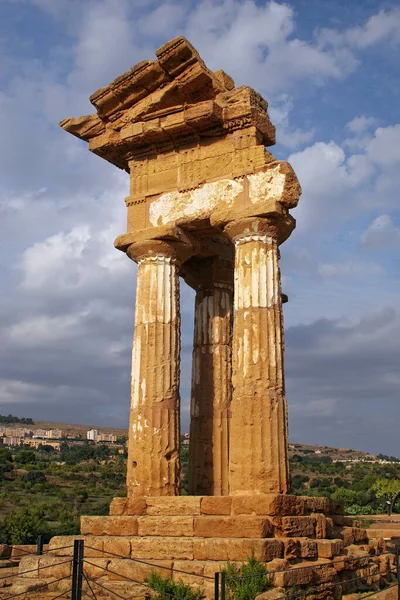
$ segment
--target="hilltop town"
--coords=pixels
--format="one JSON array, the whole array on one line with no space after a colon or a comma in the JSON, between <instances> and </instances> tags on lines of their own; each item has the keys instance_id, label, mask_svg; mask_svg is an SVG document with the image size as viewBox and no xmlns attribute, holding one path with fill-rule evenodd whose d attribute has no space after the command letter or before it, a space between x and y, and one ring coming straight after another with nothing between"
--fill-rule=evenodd
<instances>
[{"instance_id":1,"label":"hilltop town","mask_svg":"<svg viewBox=\"0 0 400 600\"><path fill-rule=\"evenodd\" d=\"M6 424L0 423L0 442L6 447L13 447L24 446L34 448L38 448L43 445L52 447L54 450L59 451L62 443L66 443L70 445L83 445L85 442L111 444L115 446L121 446L125 445L127 438L127 431L123 429L107 428L102 429L80 425L46 422L34 422L31 418L23 419ZM3 417L3 420L8 419Z\"/></svg>"}]
</instances>

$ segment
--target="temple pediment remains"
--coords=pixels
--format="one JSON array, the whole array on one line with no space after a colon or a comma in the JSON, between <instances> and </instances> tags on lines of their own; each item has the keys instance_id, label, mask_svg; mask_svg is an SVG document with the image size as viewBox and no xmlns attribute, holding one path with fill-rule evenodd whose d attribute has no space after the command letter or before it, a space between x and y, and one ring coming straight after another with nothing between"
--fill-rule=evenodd
<instances>
[{"instance_id":1,"label":"temple pediment remains","mask_svg":"<svg viewBox=\"0 0 400 600\"><path fill-rule=\"evenodd\" d=\"M130 174L130 193L126 200L128 211L128 233L116 239L116 246L123 251L138 232L151 230L151 238L177 227L193 231L201 238L209 234L211 228L220 230L234 218L269 215L282 216L287 223L287 233L282 233L281 243L295 226L287 210L296 206L301 192L297 178L288 163L276 160L265 147L275 144L275 131L267 112L268 104L260 95L248 86L235 87L233 79L221 70L213 72L206 66L193 46L182 36L169 41L156 52L157 60L143 61L105 87L95 92L90 99L97 111L94 115L66 119L60 123L64 129L88 143L91 151Z\"/></svg>"}]
</instances>

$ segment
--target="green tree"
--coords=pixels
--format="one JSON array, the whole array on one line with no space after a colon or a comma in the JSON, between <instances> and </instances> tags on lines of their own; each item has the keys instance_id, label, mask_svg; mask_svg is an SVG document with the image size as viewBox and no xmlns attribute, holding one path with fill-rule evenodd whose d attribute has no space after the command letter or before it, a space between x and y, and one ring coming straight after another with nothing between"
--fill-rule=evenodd
<instances>
[{"instance_id":1,"label":"green tree","mask_svg":"<svg viewBox=\"0 0 400 600\"><path fill-rule=\"evenodd\" d=\"M47 480L46 481L46 477L42 471L34 470L30 470L23 478L23 482L31 485L42 484L46 484Z\"/></svg>"},{"instance_id":2,"label":"green tree","mask_svg":"<svg viewBox=\"0 0 400 600\"><path fill-rule=\"evenodd\" d=\"M389 510L388 511L389 515L393 514L392 513L393 507L397 499L400 494L400 480L394 479L378 478L375 482L373 487L378 498L385 498L388 503Z\"/></svg>"},{"instance_id":3,"label":"green tree","mask_svg":"<svg viewBox=\"0 0 400 600\"><path fill-rule=\"evenodd\" d=\"M12 459L12 454L10 450L5 448L0 448L0 481L4 479L4 477L5 473L10 472L13 470Z\"/></svg>"},{"instance_id":4,"label":"green tree","mask_svg":"<svg viewBox=\"0 0 400 600\"><path fill-rule=\"evenodd\" d=\"M47 529L47 524L44 518L44 513L43 509L36 507L31 507L27 508L19 509L10 513L4 520L4 527L7 533L7 536L10 543L15 545L22 544L30 544L35 543L39 534L43 534Z\"/></svg>"},{"instance_id":5,"label":"green tree","mask_svg":"<svg viewBox=\"0 0 400 600\"><path fill-rule=\"evenodd\" d=\"M34 451L30 450L19 450L15 456L15 462L22 465L32 464L36 463L36 456Z\"/></svg>"}]
</instances>

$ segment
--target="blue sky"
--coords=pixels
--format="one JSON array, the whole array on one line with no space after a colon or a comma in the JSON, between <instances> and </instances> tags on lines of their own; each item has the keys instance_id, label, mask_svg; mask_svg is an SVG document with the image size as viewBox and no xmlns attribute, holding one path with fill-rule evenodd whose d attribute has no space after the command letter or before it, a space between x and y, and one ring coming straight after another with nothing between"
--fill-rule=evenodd
<instances>
[{"instance_id":1,"label":"blue sky","mask_svg":"<svg viewBox=\"0 0 400 600\"><path fill-rule=\"evenodd\" d=\"M93 112L88 96L142 59L153 59L155 49L176 35L184 34L196 47L210 68L226 70L238 85L251 85L268 100L271 119L277 126L277 144L272 150L276 157L290 160L304 189L296 211L297 229L281 249L283 288L291 300L285 305L286 377L291 441L342 446L400 455L399 435L400 345L399 295L400 291L400 73L400 9L397 3L374 0L299 0L285 3L248 0L84 0L0 0L0 269L2 288L0 303L0 411L36 418L99 425L127 426L136 266L112 247L115 236L124 232L128 176L88 152L84 144L58 128L59 119ZM182 284L182 422L187 429L193 313L193 293Z\"/></svg>"}]
</instances>

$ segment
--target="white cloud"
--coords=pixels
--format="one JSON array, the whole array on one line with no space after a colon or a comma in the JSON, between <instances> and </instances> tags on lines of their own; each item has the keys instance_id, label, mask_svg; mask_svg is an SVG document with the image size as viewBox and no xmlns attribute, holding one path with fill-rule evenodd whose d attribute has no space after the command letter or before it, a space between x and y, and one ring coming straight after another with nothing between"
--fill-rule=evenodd
<instances>
[{"instance_id":1,"label":"white cloud","mask_svg":"<svg viewBox=\"0 0 400 600\"><path fill-rule=\"evenodd\" d=\"M294 417L298 414L304 417L311 417L315 418L324 417L328 417L333 415L337 404L335 400L331 398L325 398L323 399L319 399L311 400L306 402L298 403L294 403L291 407L291 413Z\"/></svg>"},{"instance_id":2,"label":"white cloud","mask_svg":"<svg viewBox=\"0 0 400 600\"><path fill-rule=\"evenodd\" d=\"M348 129L354 134L359 135L363 134L379 123L379 120L373 117L369 117L362 115L363 116L358 116L354 118L349 122L347 124Z\"/></svg>"},{"instance_id":3,"label":"white cloud","mask_svg":"<svg viewBox=\"0 0 400 600\"><path fill-rule=\"evenodd\" d=\"M376 129L374 137L367 143L366 152L370 159L378 165L385 167L389 167L400 163L400 124L393 125L383 128L381 127Z\"/></svg>"},{"instance_id":4,"label":"white cloud","mask_svg":"<svg viewBox=\"0 0 400 600\"><path fill-rule=\"evenodd\" d=\"M392 42L396 44L400 41L400 8L394 8L389 10L382 10L378 13L370 17L363 26L358 26L347 30L345 37L349 43L361 49L366 48L381 42Z\"/></svg>"},{"instance_id":5,"label":"white cloud","mask_svg":"<svg viewBox=\"0 0 400 600\"><path fill-rule=\"evenodd\" d=\"M396 44L400 41L400 8L392 8L388 10L381 10L367 19L364 24L341 31L330 28L322 28L317 35L318 42L324 47L341 47L345 46L356 49L362 50L382 42Z\"/></svg>"},{"instance_id":6,"label":"white cloud","mask_svg":"<svg viewBox=\"0 0 400 600\"><path fill-rule=\"evenodd\" d=\"M289 156L288 160L293 166L302 185L303 193L296 214L299 230L309 230L322 222L334 219L335 224L348 219L364 210L379 207L394 208L398 206L398 189L400 185L400 123L384 127L379 127L370 135L345 139L342 146L332 140L328 143L319 141ZM363 124L356 120L356 130L363 131ZM356 147L356 152L352 153L348 151L352 145Z\"/></svg>"},{"instance_id":7,"label":"white cloud","mask_svg":"<svg viewBox=\"0 0 400 600\"><path fill-rule=\"evenodd\" d=\"M361 239L363 244L372 248L382 248L389 247L392 245L398 249L400 248L400 228L396 226L391 216L387 214L382 214L375 219L369 226L366 231L362 234Z\"/></svg>"},{"instance_id":8,"label":"white cloud","mask_svg":"<svg viewBox=\"0 0 400 600\"><path fill-rule=\"evenodd\" d=\"M339 264L322 263L318 268L318 274L324 277L336 277L359 276L363 274L379 274L385 272L382 266L378 264L362 263L356 261L350 260L345 263Z\"/></svg>"},{"instance_id":9,"label":"white cloud","mask_svg":"<svg viewBox=\"0 0 400 600\"><path fill-rule=\"evenodd\" d=\"M45 385L37 385L16 380L2 379L0 382L0 404L14 404L18 402L22 399L32 404L34 403L36 399L32 392L34 392L39 396L47 391Z\"/></svg>"},{"instance_id":10,"label":"white cloud","mask_svg":"<svg viewBox=\"0 0 400 600\"><path fill-rule=\"evenodd\" d=\"M22 266L24 273L24 278L21 284L28 289L41 287L46 283L55 282L57 273L64 279L69 262L78 260L79 264L83 263L83 253L91 239L90 228L86 225L74 227L69 233L61 232L50 237L42 242L39 242L26 249L22 257Z\"/></svg>"},{"instance_id":11,"label":"white cloud","mask_svg":"<svg viewBox=\"0 0 400 600\"><path fill-rule=\"evenodd\" d=\"M276 127L276 136L279 144L291 149L295 149L311 141L315 135L315 128L308 130L304 130L297 128L290 127L290 114L293 109L293 97L286 94L281 94L269 107L269 114L272 121Z\"/></svg>"},{"instance_id":12,"label":"white cloud","mask_svg":"<svg viewBox=\"0 0 400 600\"><path fill-rule=\"evenodd\" d=\"M295 21L293 8L286 4L272 2L259 6L253 1L226 0L222 2L206 1L197 4L195 11L188 16L185 34L198 48L208 64L215 68L222 67L238 80L240 84L245 82L263 91L268 91L268 95L286 90L294 83L308 79L320 85L326 78L341 79L354 70L358 64L356 58L344 48L323 49L316 43L310 42L294 37Z\"/></svg>"},{"instance_id":13,"label":"white cloud","mask_svg":"<svg viewBox=\"0 0 400 600\"><path fill-rule=\"evenodd\" d=\"M8 331L8 339L25 347L37 348L47 343L68 339L76 338L79 331L79 326L86 315L73 314L53 317L45 316L39 316L21 321L11 326Z\"/></svg>"}]
</instances>

